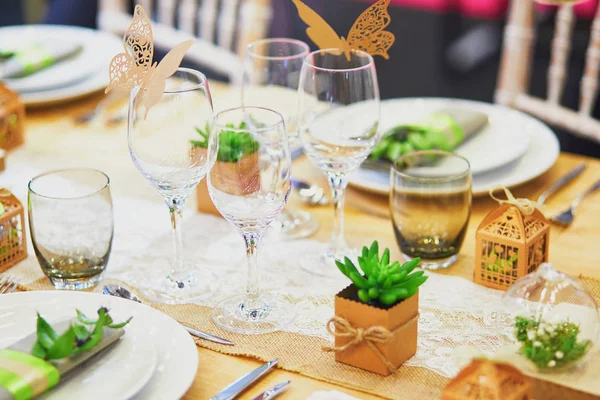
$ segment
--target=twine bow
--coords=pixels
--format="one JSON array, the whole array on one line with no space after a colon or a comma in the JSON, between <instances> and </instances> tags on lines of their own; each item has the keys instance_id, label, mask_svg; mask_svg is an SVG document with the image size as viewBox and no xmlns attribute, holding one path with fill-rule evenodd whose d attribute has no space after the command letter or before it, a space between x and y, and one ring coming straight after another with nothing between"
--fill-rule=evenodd
<instances>
[{"instance_id":1,"label":"twine bow","mask_svg":"<svg viewBox=\"0 0 600 400\"><path fill-rule=\"evenodd\" d=\"M356 328L350 324L348 320L338 316L335 316L329 320L326 326L329 333L337 337L346 337L351 338L349 342L341 346L324 346L322 350L330 352L343 352L351 347L364 343L372 350L391 372L397 371L396 367L388 359L379 349L376 344L384 344L393 338L395 334L404 328L419 317L418 313L416 316L398 327L394 331L390 331L383 327L379 326L374 326L367 328Z\"/></svg>"},{"instance_id":2,"label":"twine bow","mask_svg":"<svg viewBox=\"0 0 600 400\"><path fill-rule=\"evenodd\" d=\"M515 198L509 189L503 186L499 186L494 188L489 191L490 196L501 205L508 204L512 205L516 207L520 210L522 214L527 215L531 215L537 208L540 212L540 205L536 202L523 198ZM501 199L494 196L494 192L497 190L503 190L507 198L506 200Z\"/></svg>"}]
</instances>

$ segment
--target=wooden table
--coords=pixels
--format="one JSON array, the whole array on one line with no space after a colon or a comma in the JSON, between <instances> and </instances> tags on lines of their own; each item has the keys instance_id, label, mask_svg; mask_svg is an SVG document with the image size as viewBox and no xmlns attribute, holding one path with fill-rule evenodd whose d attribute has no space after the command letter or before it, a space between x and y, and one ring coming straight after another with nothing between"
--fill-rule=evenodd
<instances>
[{"instance_id":1,"label":"wooden table","mask_svg":"<svg viewBox=\"0 0 600 400\"><path fill-rule=\"evenodd\" d=\"M121 182L127 182L112 188L123 193L159 198L135 169L127 153L125 125L110 130L101 126L77 127L72 123L72 117L94 106L100 97L96 96L74 104L29 111L25 145L29 153L38 154L42 157L51 155L53 151L59 151L73 159L72 165L99 166L110 176L118 174ZM597 242L600 238L600 191L583 202L573 225L567 229L552 226L551 237L550 258L557 268L572 274L600 278L600 259ZM184 399L207 399L236 379L260 365L259 361L224 355L198 347L199 365L196 379ZM586 161L589 167L579 178L548 201L548 208L550 212L564 208L573 199L600 177L600 160L562 153L555 166L543 176L513 190L516 197L525 197L533 199L560 176L581 162ZM346 225L346 237L351 245L360 246L375 239L392 250L393 257L400 258L389 219L371 215L352 206L361 198L354 192L349 194L345 217ZM266 389L284 380L292 380L291 388L280 398L285 399L304 399L316 390L339 390L362 399L373 399L377 397L332 385L282 370L276 370L243 395L240 399L250 399ZM458 262L441 273L471 277L472 271L476 228L482 219L497 203L485 197L475 199L468 233ZM317 239L324 241L329 239L332 226L333 212L330 206L309 209L320 221L320 228L316 235ZM294 176L313 180L325 185L325 180L321 173L305 159L299 159L295 165ZM213 85L216 109L222 109L226 101L219 100L231 95L226 88ZM7 161L7 168L10 168L10 154ZM292 201L292 206L301 207L298 203Z\"/></svg>"}]
</instances>

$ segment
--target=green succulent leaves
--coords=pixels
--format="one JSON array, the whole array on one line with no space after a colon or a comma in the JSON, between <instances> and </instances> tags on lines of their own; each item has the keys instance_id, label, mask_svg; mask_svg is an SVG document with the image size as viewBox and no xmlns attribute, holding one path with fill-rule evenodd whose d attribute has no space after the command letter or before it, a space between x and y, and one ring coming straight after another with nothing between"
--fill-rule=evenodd
<instances>
[{"instance_id":1,"label":"green succulent leaves","mask_svg":"<svg viewBox=\"0 0 600 400\"><path fill-rule=\"evenodd\" d=\"M94 320L87 317L77 309L77 313L78 323L73 324L60 336L47 321L38 314L37 319L37 340L34 345L31 352L33 356L47 360L56 360L72 356L91 349L100 343L104 335L104 327L115 329L121 328L128 324L132 318L121 323L115 324L107 309L103 307L98 310L98 319ZM85 325L93 326L90 332Z\"/></svg>"},{"instance_id":2,"label":"green succulent leaves","mask_svg":"<svg viewBox=\"0 0 600 400\"><path fill-rule=\"evenodd\" d=\"M252 135L246 132L240 132L239 130L248 129L247 123L243 122L236 127L232 123L225 126L231 130L222 130L219 134L219 148L217 156L217 160L223 162L237 162L246 156L255 153L259 148L259 144ZM207 122L204 129L196 128L197 133L201 136L200 140L192 140L191 143L194 147L208 148L209 136L211 127Z\"/></svg>"},{"instance_id":3,"label":"green succulent leaves","mask_svg":"<svg viewBox=\"0 0 600 400\"><path fill-rule=\"evenodd\" d=\"M386 247L380 258L378 241L374 241L370 247L363 246L362 255L358 257L358 264L363 273L361 274L350 258L345 257L343 263L336 260L336 265L341 272L349 278L358 289L358 298L365 303L376 301L386 306L392 305L416 294L418 287L428 280L423 271L413 271L420 264L420 258L416 258L401 265L397 261L390 263L390 251Z\"/></svg>"}]
</instances>

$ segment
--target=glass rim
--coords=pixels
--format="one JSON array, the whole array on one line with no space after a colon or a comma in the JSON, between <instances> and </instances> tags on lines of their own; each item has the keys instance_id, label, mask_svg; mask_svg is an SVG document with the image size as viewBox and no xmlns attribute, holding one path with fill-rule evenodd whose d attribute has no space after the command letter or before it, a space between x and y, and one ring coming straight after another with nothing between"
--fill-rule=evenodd
<instances>
[{"instance_id":1,"label":"glass rim","mask_svg":"<svg viewBox=\"0 0 600 400\"><path fill-rule=\"evenodd\" d=\"M372 56L366 52L359 50L351 49L350 53L356 54L362 57L366 57L369 61L364 65L353 68L331 68L321 67L316 65L310 61L311 57L317 54L329 53L336 52L341 52L342 55L344 52L342 49L330 48L327 49L322 49L314 51L308 54L304 59L303 63L316 70L325 72L340 73L344 73L364 70L369 68L374 67L374 60Z\"/></svg>"},{"instance_id":2,"label":"glass rim","mask_svg":"<svg viewBox=\"0 0 600 400\"><path fill-rule=\"evenodd\" d=\"M446 182L465 178L471 174L471 167L468 159L454 152L450 152L441 150L425 150L408 153L400 157L392 164L391 169L392 174L398 175L405 179L423 182ZM464 161L466 165L466 169L462 172L442 177L419 177L408 174L398 169L398 164L402 161L409 157L420 156L424 155L440 155L452 157Z\"/></svg>"},{"instance_id":3,"label":"glass rim","mask_svg":"<svg viewBox=\"0 0 600 400\"><path fill-rule=\"evenodd\" d=\"M27 185L29 192L43 198L57 200L70 200L81 199L93 196L110 187L110 179L107 174L97 169L93 168L87 168L83 167L81 168L66 168L44 172L32 178ZM99 188L90 193L78 196L68 197L62 197L50 196L42 194L32 189L32 184L37 180L46 176L61 173L68 171L84 171L91 172L102 175L107 181Z\"/></svg>"},{"instance_id":4,"label":"glass rim","mask_svg":"<svg viewBox=\"0 0 600 400\"><path fill-rule=\"evenodd\" d=\"M291 38L283 38L269 38L257 40L250 43L246 46L246 50L248 55L252 57L257 59L268 60L290 60L300 58L304 58L310 54L310 48L308 44L300 40ZM266 43L292 43L298 45L303 48L302 52L297 54L285 56L264 56L252 51L252 48L258 45L264 44Z\"/></svg>"},{"instance_id":5,"label":"glass rim","mask_svg":"<svg viewBox=\"0 0 600 400\"><path fill-rule=\"evenodd\" d=\"M253 106L239 106L219 111L214 117L213 126L230 131L237 132L248 132L250 131L259 133L276 129L279 126L283 126L285 129L285 125L283 115L277 111L265 107ZM244 129L227 127L225 123L220 123L217 121L220 116L231 112L238 111L244 111L246 110L255 110L266 111L270 113L275 114L279 120L278 122L264 126L255 128L251 130L247 128Z\"/></svg>"},{"instance_id":6,"label":"glass rim","mask_svg":"<svg viewBox=\"0 0 600 400\"><path fill-rule=\"evenodd\" d=\"M162 94L172 94L185 93L201 89L206 87L208 81L205 75L201 72L197 70L190 68L178 67L175 73L180 72L184 72L189 74L198 77L199 81L195 86L189 88L173 90L164 90ZM173 76L166 78L169 79L173 77Z\"/></svg>"}]
</instances>

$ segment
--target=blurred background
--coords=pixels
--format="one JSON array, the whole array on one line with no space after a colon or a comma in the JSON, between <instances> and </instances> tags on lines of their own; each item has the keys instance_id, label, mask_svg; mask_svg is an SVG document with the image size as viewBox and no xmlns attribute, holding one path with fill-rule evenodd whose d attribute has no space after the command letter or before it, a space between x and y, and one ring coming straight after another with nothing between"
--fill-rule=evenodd
<instances>
[{"instance_id":1,"label":"blurred background","mask_svg":"<svg viewBox=\"0 0 600 400\"><path fill-rule=\"evenodd\" d=\"M381 86L381 98L430 96L460 98L492 102L498 74L503 31L509 4L508 0L392 0L389 10L392 22L387 29L396 34L396 41L390 52L389 61L376 56L379 80L386 83ZM95 0L2 0L0 7L0 26L37 23L72 25L96 28L100 4ZM591 23L598 4L598 0L589 0L575 6L576 16L567 80L562 103L569 107L577 108L579 96L579 84L583 70ZM550 60L551 43L556 15L556 8L539 5L536 20L537 32L530 91L533 95L544 97L546 92L547 70ZM357 17L372 0L305 0L306 4L316 10L342 36L348 31ZM266 30L271 37L293 37L305 41L315 48L305 34L306 25L299 18L291 0L271 0L271 21ZM600 157L600 144L555 128L563 151ZM205 66L199 66L213 79L227 80L226 76ZM593 116L600 117L600 104L597 100Z\"/></svg>"}]
</instances>

